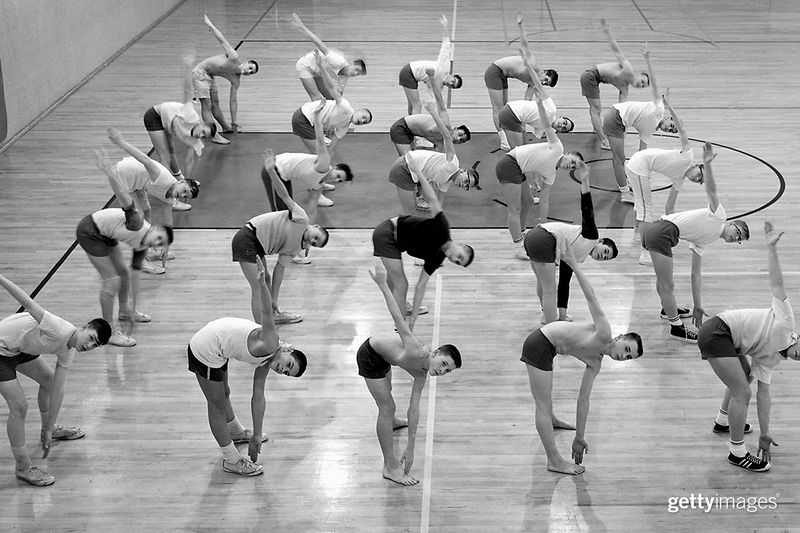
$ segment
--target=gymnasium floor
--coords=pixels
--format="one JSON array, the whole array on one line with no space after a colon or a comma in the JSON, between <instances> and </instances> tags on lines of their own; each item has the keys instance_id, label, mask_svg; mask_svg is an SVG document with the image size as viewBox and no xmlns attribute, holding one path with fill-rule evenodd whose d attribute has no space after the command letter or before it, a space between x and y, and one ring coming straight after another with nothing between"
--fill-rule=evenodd
<instances>
[{"instance_id":1,"label":"gymnasium floor","mask_svg":"<svg viewBox=\"0 0 800 533\"><path fill-rule=\"evenodd\" d=\"M481 74L492 60L515 52L504 43L504 29L512 40L516 11L524 13L529 38L543 66L555 65L562 77L553 94L561 110L576 121L576 131L564 140L585 145L590 126L577 78L588 65L613 58L596 23L605 16L634 66L641 65L640 46L648 40L660 87L667 87L692 139L714 141L720 195L730 217L747 214L753 238L742 246L717 243L704 255L703 302L709 313L770 303L761 225L767 218L786 231L780 249L787 291L793 300L800 289L796 212L798 79L794 65L800 9L794 2L568 2L416 2L388 5L350 1L273 3L187 0L0 155L0 270L60 316L77 323L97 315L98 277L80 249L70 252L78 219L104 205L110 193L89 151L113 125L141 148L150 148L140 117L151 104L181 98L184 55L203 58L219 50L201 24L204 10L244 56L256 58L265 70L241 84L239 111L244 132L227 147L209 146L202 168L203 195L179 225L167 275L143 277L140 306L155 322L137 327L135 348L106 347L79 357L73 366L59 422L84 428L87 438L55 445L45 464L58 480L51 488L36 488L15 481L9 442L0 438L0 529L15 531L71 530L92 531L674 531L789 530L798 524L800 418L795 407L800 371L791 360L780 365L773 378L770 433L778 442L769 474L750 474L726 464L727 440L710 431L724 389L693 346L667 339L651 269L639 266L628 226L630 209L602 190L612 183L605 153L592 166L601 231L619 242L622 255L612 263L587 263L585 268L615 332L638 330L645 340L645 357L629 362L606 361L592 393L585 475L573 477L546 472L542 445L533 425L533 402L519 355L523 339L539 322L539 309L531 267L512 258L502 208L493 201L496 140L486 133L464 147L467 161L481 159L482 180L490 186L480 196L460 191L447 200L455 239L473 244L478 256L469 270L447 265L431 280L425 300L432 313L420 318L414 332L430 346L450 342L461 347L465 367L448 376L430 380L423 396L414 470L421 484L407 489L383 480L375 426L376 407L355 367L355 350L367 336L392 330L390 318L366 270L372 265L370 226L400 208L395 193L383 180L394 153L385 131L406 109L395 75L404 62L437 55L440 12L455 20L454 71L464 75L465 87L452 93L451 118L479 133L491 132L491 113ZM360 174L355 183L332 193L330 245L312 253L313 264L289 269L281 293L281 308L302 313L305 321L281 328L281 336L310 355L309 370L298 380L273 375L268 379L265 427L271 439L262 451L263 477L240 478L223 472L195 378L185 370L185 346L193 332L220 316L249 316L249 288L229 254L230 238L264 198L257 171L264 142L289 145L289 116L306 99L292 65L310 47L288 23L294 10L327 42L354 57L365 55L370 75L349 82L347 97L372 109L376 120L342 145ZM574 358L557 358L553 393L556 413L573 422L582 367ZM697 496L775 501L775 508L669 509L670 498ZM249 427L250 368L231 363L232 400L240 418ZM690 252L682 243L676 252L675 277L679 303L690 303ZM39 420L32 383L22 378L29 399L28 446L36 454ZM406 408L411 385L405 372L394 370L394 390L399 412ZM689 183L679 197L678 210L703 206L703 192ZM556 216L575 219L570 196L576 185L560 174L564 199ZM574 288L569 312L578 320L589 319L583 296ZM568 454L572 432L558 433L559 449ZM3 292L0 307L8 315L17 305ZM405 267L412 285L418 270L408 261ZM663 136L656 146L671 146L678 141ZM755 393L748 418L756 426ZM512 85L511 98L521 98L523 88ZM646 99L650 93L632 91L630 99ZM746 441L755 447L758 429ZM602 92L608 106L616 95Z\"/></svg>"}]
</instances>

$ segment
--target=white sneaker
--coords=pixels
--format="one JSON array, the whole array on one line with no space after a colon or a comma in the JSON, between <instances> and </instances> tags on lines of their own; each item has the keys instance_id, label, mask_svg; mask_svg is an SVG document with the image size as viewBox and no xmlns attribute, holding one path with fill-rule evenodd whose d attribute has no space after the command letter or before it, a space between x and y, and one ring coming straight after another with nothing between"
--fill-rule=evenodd
<instances>
[{"instance_id":1,"label":"white sneaker","mask_svg":"<svg viewBox=\"0 0 800 533\"><path fill-rule=\"evenodd\" d=\"M324 139L325 145L328 146L330 145L332 141L331 140L329 137L325 136Z\"/></svg>"},{"instance_id":2,"label":"white sneaker","mask_svg":"<svg viewBox=\"0 0 800 533\"><path fill-rule=\"evenodd\" d=\"M620 193L620 201L623 203L634 204L635 202L634 197L630 189Z\"/></svg>"},{"instance_id":3,"label":"white sneaker","mask_svg":"<svg viewBox=\"0 0 800 533\"><path fill-rule=\"evenodd\" d=\"M223 137L218 133L211 139L213 143L224 145L230 144L231 141Z\"/></svg>"},{"instance_id":4,"label":"white sneaker","mask_svg":"<svg viewBox=\"0 0 800 533\"><path fill-rule=\"evenodd\" d=\"M111 336L108 342L108 344L121 347L131 347L136 345L136 341L133 338L123 334L121 331L115 331Z\"/></svg>"},{"instance_id":5,"label":"white sneaker","mask_svg":"<svg viewBox=\"0 0 800 533\"><path fill-rule=\"evenodd\" d=\"M653 265L651 256L650 255L648 251L644 249L642 249L638 260L638 264L646 266L651 266Z\"/></svg>"},{"instance_id":6,"label":"white sneaker","mask_svg":"<svg viewBox=\"0 0 800 533\"><path fill-rule=\"evenodd\" d=\"M513 256L517 259L528 261L530 260L526 252L522 243L518 244L520 245L514 244L513 247Z\"/></svg>"},{"instance_id":7,"label":"white sneaker","mask_svg":"<svg viewBox=\"0 0 800 533\"><path fill-rule=\"evenodd\" d=\"M420 315L427 314L429 311L427 306L421 305L420 304L419 309L417 314ZM412 314L412 309L413 305L412 302L408 301L406 303L406 315L408 316Z\"/></svg>"},{"instance_id":8,"label":"white sneaker","mask_svg":"<svg viewBox=\"0 0 800 533\"><path fill-rule=\"evenodd\" d=\"M300 253L292 258L290 262L297 264L309 264L311 263L311 259L307 257L304 253Z\"/></svg>"},{"instance_id":9,"label":"white sneaker","mask_svg":"<svg viewBox=\"0 0 800 533\"><path fill-rule=\"evenodd\" d=\"M607 140L605 141L601 141L600 148L603 150L611 150L610 146Z\"/></svg>"},{"instance_id":10,"label":"white sneaker","mask_svg":"<svg viewBox=\"0 0 800 533\"><path fill-rule=\"evenodd\" d=\"M55 481L55 477L40 467L31 465L20 469L19 467L15 471L16 478L35 486L47 486L52 485Z\"/></svg>"},{"instance_id":11,"label":"white sneaker","mask_svg":"<svg viewBox=\"0 0 800 533\"><path fill-rule=\"evenodd\" d=\"M336 189L335 185L326 182L322 184L322 190L325 191L332 191Z\"/></svg>"},{"instance_id":12,"label":"white sneaker","mask_svg":"<svg viewBox=\"0 0 800 533\"><path fill-rule=\"evenodd\" d=\"M334 201L333 201L321 194L320 195L318 199L317 204L319 207L329 207L334 205Z\"/></svg>"},{"instance_id":13,"label":"white sneaker","mask_svg":"<svg viewBox=\"0 0 800 533\"><path fill-rule=\"evenodd\" d=\"M275 324L282 324L297 323L302 321L301 315L294 313L282 311L283 312L273 312L273 319Z\"/></svg>"},{"instance_id":14,"label":"white sneaker","mask_svg":"<svg viewBox=\"0 0 800 533\"><path fill-rule=\"evenodd\" d=\"M141 265L141 271L145 273L150 274L157 275L164 274L166 271L164 267L149 260L145 259Z\"/></svg>"},{"instance_id":15,"label":"white sneaker","mask_svg":"<svg viewBox=\"0 0 800 533\"><path fill-rule=\"evenodd\" d=\"M416 209L419 210L424 211L428 211L430 210L430 206L427 201L423 198L422 197L418 197L416 203Z\"/></svg>"},{"instance_id":16,"label":"white sneaker","mask_svg":"<svg viewBox=\"0 0 800 533\"><path fill-rule=\"evenodd\" d=\"M192 208L191 204L186 203L178 201L179 200L173 200L172 207L173 211L187 211L191 209L193 209Z\"/></svg>"},{"instance_id":17,"label":"white sneaker","mask_svg":"<svg viewBox=\"0 0 800 533\"><path fill-rule=\"evenodd\" d=\"M133 318L135 322L142 323L147 323L151 322L151 317L143 312L135 311ZM118 319L121 321L129 321L131 318L127 312L120 312L118 315Z\"/></svg>"},{"instance_id":18,"label":"white sneaker","mask_svg":"<svg viewBox=\"0 0 800 533\"><path fill-rule=\"evenodd\" d=\"M147 261L161 261L161 252L155 249L151 249L146 257ZM169 251L167 255L167 261L175 260L175 252Z\"/></svg>"},{"instance_id":19,"label":"white sneaker","mask_svg":"<svg viewBox=\"0 0 800 533\"><path fill-rule=\"evenodd\" d=\"M229 462L223 458L223 471L244 476L255 476L263 473L263 466L253 462L248 457L242 457L238 462L234 463Z\"/></svg>"},{"instance_id":20,"label":"white sneaker","mask_svg":"<svg viewBox=\"0 0 800 533\"><path fill-rule=\"evenodd\" d=\"M434 148L434 144L427 139L426 138L417 136L413 140L415 147L420 148Z\"/></svg>"}]
</instances>

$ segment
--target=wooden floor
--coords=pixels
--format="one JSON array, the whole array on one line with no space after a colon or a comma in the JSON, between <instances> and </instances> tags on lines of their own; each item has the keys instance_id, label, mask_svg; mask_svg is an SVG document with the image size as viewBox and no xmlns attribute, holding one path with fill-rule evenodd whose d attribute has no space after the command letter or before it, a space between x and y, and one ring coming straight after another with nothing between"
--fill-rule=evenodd
<instances>
[{"instance_id":1,"label":"wooden floor","mask_svg":"<svg viewBox=\"0 0 800 533\"><path fill-rule=\"evenodd\" d=\"M779 365L772 382L771 435L779 442L768 474L748 474L726 464L727 440L710 432L723 388L693 346L666 339L651 269L637 265L630 230L608 230L623 252L615 262L585 266L615 331L636 330L645 338L645 357L628 363L607 361L595 386L587 433L586 474L575 478L546 472L543 449L533 425L533 403L519 354L524 337L539 323L539 307L529 266L510 257L506 230L454 230L454 238L474 244L478 258L468 271L447 265L432 280L425 302L433 312L419 319L416 332L426 342L451 342L462 348L464 368L426 387L413 470L423 483L407 489L381 479L381 456L374 430L376 408L355 368L355 349L367 336L389 330L391 321L366 271L372 263L369 230L335 230L328 247L313 254L313 265L289 269L281 294L282 308L304 314L303 323L282 327L281 336L310 355L309 370L299 381L272 375L268 381L266 428L272 440L263 449L264 476L247 480L224 473L206 419L205 402L193 376L185 370L185 344L211 318L249 315L249 290L237 265L229 261L230 230L183 230L177 233L176 258L165 276L144 278L139 307L155 319L135 332L140 345L129 349L108 347L80 356L72 368L60 422L84 427L86 439L56 445L45 463L58 479L51 488L34 488L15 481L9 442L0 438L0 530L141 531L677 531L788 530L800 524L800 415L795 407L800 368L792 361ZM761 223L768 218L787 232L780 249L787 290L795 302L800 291L800 232L796 225L798 84L800 5L790 0L738 2L645 1L493 2L461 0L455 13L454 71L464 75L464 88L453 92L451 116L476 131L491 131L491 110L481 75L491 60L514 53L504 42L504 28L513 33L515 12L521 10L541 65L557 67L562 77L552 96L581 132L591 130L577 78L585 68L613 57L596 22L608 18L624 50L638 67L642 42L649 41L659 86L667 87L690 135L748 153L774 166L787 188L776 203L748 217L754 238L743 246L716 244L705 255L703 285L706 311L770 305ZM201 23L204 9L245 57L255 57L264 70L241 85L239 110L242 127L249 131L288 131L291 112L306 99L292 66L308 46L288 22L294 10L328 43L368 62L369 76L349 83L348 99L371 108L376 120L363 131L385 131L406 109L395 73L409 60L436 57L439 13L454 14L452 2L279 2L188 0L0 154L0 271L32 292L69 250L78 219L102 206L111 193L94 165L90 148L105 140L105 128L115 126L140 147L150 147L140 117L154 103L181 98L185 56L201 58L219 51ZM76 323L98 314L98 278L81 250L68 254L36 298L50 310ZM726 150L714 163L722 200L729 213L743 213L767 204L783 187L770 168L742 164L738 153ZM554 396L557 413L572 421L582 368L573 358L557 359ZM713 498L774 498L778 508L669 511L670 499L700 495ZM250 368L231 364L231 384L238 416L249 426ZM690 303L689 252L682 244L675 256L678 302ZM27 429L30 449L35 453L39 421L32 383L22 378L30 406ZM399 408L407 406L411 379L396 370L394 384ZM570 308L576 321L590 317L576 288ZM702 206L702 194L680 196L679 210ZM16 304L0 293L0 315L14 312ZM567 454L572 433L558 434L559 447ZM523 88L511 81L511 98L521 97ZM650 93L635 91L631 99L647 99ZM616 96L604 90L603 101L612 103ZM406 264L411 280L417 267Z\"/></svg>"}]
</instances>

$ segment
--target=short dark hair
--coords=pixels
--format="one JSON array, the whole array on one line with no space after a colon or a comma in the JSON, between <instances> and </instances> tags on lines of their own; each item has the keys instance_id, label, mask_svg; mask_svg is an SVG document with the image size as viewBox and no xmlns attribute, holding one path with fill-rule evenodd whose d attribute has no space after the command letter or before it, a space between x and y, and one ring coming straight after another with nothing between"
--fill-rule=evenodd
<instances>
[{"instance_id":1,"label":"short dark hair","mask_svg":"<svg viewBox=\"0 0 800 533\"><path fill-rule=\"evenodd\" d=\"M462 265L465 269L467 267L473 262L475 254L474 250L470 245L464 244L464 247L467 249L468 255L467 261Z\"/></svg>"},{"instance_id":2,"label":"short dark hair","mask_svg":"<svg viewBox=\"0 0 800 533\"><path fill-rule=\"evenodd\" d=\"M352 181L354 176L349 165L345 163L339 163L335 165L332 168L343 171L345 175L344 181L348 182Z\"/></svg>"},{"instance_id":3,"label":"short dark hair","mask_svg":"<svg viewBox=\"0 0 800 533\"><path fill-rule=\"evenodd\" d=\"M462 124L455 128L456 130L460 130L464 133L465 137L464 142L471 140L471 133L467 126Z\"/></svg>"},{"instance_id":4,"label":"short dark hair","mask_svg":"<svg viewBox=\"0 0 800 533\"><path fill-rule=\"evenodd\" d=\"M570 155L578 158L581 162L585 162L584 156L580 152L576 151L571 151L566 153L566 155Z\"/></svg>"},{"instance_id":5,"label":"short dark hair","mask_svg":"<svg viewBox=\"0 0 800 533\"><path fill-rule=\"evenodd\" d=\"M210 136L212 137L216 136L217 132L217 127L215 123L213 122L209 124L210 130Z\"/></svg>"},{"instance_id":6,"label":"short dark hair","mask_svg":"<svg viewBox=\"0 0 800 533\"><path fill-rule=\"evenodd\" d=\"M367 108L362 108L361 110L366 112L369 116L368 120L364 123L367 124L368 124L372 122L373 116L371 111Z\"/></svg>"},{"instance_id":7,"label":"short dark hair","mask_svg":"<svg viewBox=\"0 0 800 533\"><path fill-rule=\"evenodd\" d=\"M568 122L568 128L563 132L567 133L573 131L575 125L573 121L569 118L567 117L562 117L564 120Z\"/></svg>"},{"instance_id":8,"label":"short dark hair","mask_svg":"<svg viewBox=\"0 0 800 533\"><path fill-rule=\"evenodd\" d=\"M461 76L457 74L453 74L453 84L452 89L457 89L461 88L463 84L463 80Z\"/></svg>"},{"instance_id":9,"label":"short dark hair","mask_svg":"<svg viewBox=\"0 0 800 533\"><path fill-rule=\"evenodd\" d=\"M328 242L329 238L329 232L324 228L320 227L319 229L320 229L323 235L324 239L318 247L321 248L325 247Z\"/></svg>"},{"instance_id":10,"label":"short dark hair","mask_svg":"<svg viewBox=\"0 0 800 533\"><path fill-rule=\"evenodd\" d=\"M254 60L251 59L247 61L255 67L253 74L257 73L259 71L259 67L258 63Z\"/></svg>"},{"instance_id":11,"label":"short dark hair","mask_svg":"<svg viewBox=\"0 0 800 533\"><path fill-rule=\"evenodd\" d=\"M365 63L363 59L357 59L353 61L354 66L359 66L362 70L363 75L367 75L367 68Z\"/></svg>"},{"instance_id":12,"label":"short dark hair","mask_svg":"<svg viewBox=\"0 0 800 533\"><path fill-rule=\"evenodd\" d=\"M647 82L647 86L651 85L650 84L650 77L648 73L646 72L640 72L640 75L645 77Z\"/></svg>"},{"instance_id":13,"label":"short dark hair","mask_svg":"<svg viewBox=\"0 0 800 533\"><path fill-rule=\"evenodd\" d=\"M618 249L616 243L612 239L607 237L604 237L600 239L599 243L607 246L611 249L612 253L611 259L617 258L618 254Z\"/></svg>"},{"instance_id":14,"label":"short dark hair","mask_svg":"<svg viewBox=\"0 0 800 533\"><path fill-rule=\"evenodd\" d=\"M466 171L468 178L472 177L474 180L474 184L470 187L478 190L482 190L482 187L480 187L479 182L479 174L477 170L473 168L471 168L466 170Z\"/></svg>"},{"instance_id":15,"label":"short dark hair","mask_svg":"<svg viewBox=\"0 0 800 533\"><path fill-rule=\"evenodd\" d=\"M461 368L462 364L462 360L460 352L457 347L451 344L446 344L439 347L438 350L441 354L450 357L453 361L455 365L455 368Z\"/></svg>"},{"instance_id":16,"label":"short dark hair","mask_svg":"<svg viewBox=\"0 0 800 533\"><path fill-rule=\"evenodd\" d=\"M200 184L196 179L187 178L184 180L190 188L191 197L192 199L197 198L199 192L199 188Z\"/></svg>"},{"instance_id":17,"label":"short dark hair","mask_svg":"<svg viewBox=\"0 0 800 533\"><path fill-rule=\"evenodd\" d=\"M301 351L297 349L292 349L291 355L295 360L298 366L298 373L293 377L298 377L302 376L305 371L307 367L307 358L305 354Z\"/></svg>"},{"instance_id":18,"label":"short dark hair","mask_svg":"<svg viewBox=\"0 0 800 533\"><path fill-rule=\"evenodd\" d=\"M735 220L731 223L734 225L740 230L741 236L741 240L749 240L750 234L749 227L745 220Z\"/></svg>"},{"instance_id":19,"label":"short dark hair","mask_svg":"<svg viewBox=\"0 0 800 533\"><path fill-rule=\"evenodd\" d=\"M102 318L95 318L87 323L86 326L96 332L97 338L100 345L106 345L111 337L112 331L108 322Z\"/></svg>"},{"instance_id":20,"label":"short dark hair","mask_svg":"<svg viewBox=\"0 0 800 533\"><path fill-rule=\"evenodd\" d=\"M643 345L641 337L638 333L634 332L629 332L622 335L621 337L628 340L635 340L637 344L637 357L640 357L643 353Z\"/></svg>"},{"instance_id":21,"label":"short dark hair","mask_svg":"<svg viewBox=\"0 0 800 533\"><path fill-rule=\"evenodd\" d=\"M174 235L173 228L169 226L160 226L163 227L167 235L169 245L170 244L172 244L174 240Z\"/></svg>"},{"instance_id":22,"label":"short dark hair","mask_svg":"<svg viewBox=\"0 0 800 533\"><path fill-rule=\"evenodd\" d=\"M544 74L550 78L550 87L555 87L558 81L559 77L559 76L556 70L552 69L546 69Z\"/></svg>"}]
</instances>

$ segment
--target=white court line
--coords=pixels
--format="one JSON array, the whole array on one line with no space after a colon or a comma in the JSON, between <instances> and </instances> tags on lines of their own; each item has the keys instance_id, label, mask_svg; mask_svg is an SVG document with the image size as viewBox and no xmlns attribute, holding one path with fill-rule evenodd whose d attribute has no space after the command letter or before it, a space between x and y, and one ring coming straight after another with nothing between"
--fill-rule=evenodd
<instances>
[{"instance_id":1,"label":"white court line","mask_svg":"<svg viewBox=\"0 0 800 533\"><path fill-rule=\"evenodd\" d=\"M435 417L436 393L436 386L438 378L430 378L426 425L425 463L422 481L422 499L421 512L420 533L428 533L429 529L432 469ZM441 271L436 273L436 286L433 321L433 332L431 342L431 348L439 346L439 336L441 317L442 286L443 282Z\"/></svg>"},{"instance_id":2,"label":"white court line","mask_svg":"<svg viewBox=\"0 0 800 533\"><path fill-rule=\"evenodd\" d=\"M482 277L536 277L532 272L491 272L478 274L464 273L448 273L449 277L467 278ZM588 277L655 277L654 271L643 269L647 271L637 272L583 272ZM739 271L723 271L703 272L702 277L760 276L758 275L768 276L768 270L751 272L753 271L737 270ZM686 277L691 275L690 270L682 271L673 272L673 277ZM800 271L784 271L783 276L795 276L800 275Z\"/></svg>"}]
</instances>

